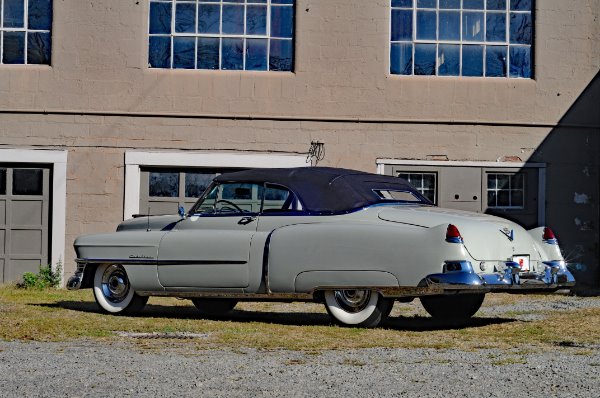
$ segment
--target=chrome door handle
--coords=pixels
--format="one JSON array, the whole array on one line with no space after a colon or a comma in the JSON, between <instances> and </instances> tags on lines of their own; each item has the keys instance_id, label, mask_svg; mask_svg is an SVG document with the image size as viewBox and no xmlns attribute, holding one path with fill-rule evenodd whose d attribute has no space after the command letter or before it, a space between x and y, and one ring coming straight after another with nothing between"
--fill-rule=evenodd
<instances>
[{"instance_id":1,"label":"chrome door handle","mask_svg":"<svg viewBox=\"0 0 600 398\"><path fill-rule=\"evenodd\" d=\"M242 217L238 222L239 225L246 225L250 223L255 220L256 217L248 216L244 216L246 217Z\"/></svg>"}]
</instances>

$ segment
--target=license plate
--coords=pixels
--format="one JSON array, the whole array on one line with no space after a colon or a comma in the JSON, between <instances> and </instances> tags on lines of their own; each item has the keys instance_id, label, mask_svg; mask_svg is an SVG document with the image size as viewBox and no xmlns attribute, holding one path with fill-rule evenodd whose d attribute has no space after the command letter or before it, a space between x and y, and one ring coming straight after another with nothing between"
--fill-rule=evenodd
<instances>
[{"instance_id":1,"label":"license plate","mask_svg":"<svg viewBox=\"0 0 600 398\"><path fill-rule=\"evenodd\" d=\"M513 256L513 261L519 264L521 271L530 271L530 259L529 255L516 255L518 256Z\"/></svg>"}]
</instances>

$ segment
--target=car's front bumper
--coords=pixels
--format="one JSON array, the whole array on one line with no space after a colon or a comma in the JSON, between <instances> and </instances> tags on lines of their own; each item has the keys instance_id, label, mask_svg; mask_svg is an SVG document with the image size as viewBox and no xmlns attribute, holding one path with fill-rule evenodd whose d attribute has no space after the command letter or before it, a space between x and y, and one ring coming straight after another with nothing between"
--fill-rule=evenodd
<instances>
[{"instance_id":1,"label":"car's front bumper","mask_svg":"<svg viewBox=\"0 0 600 398\"><path fill-rule=\"evenodd\" d=\"M81 288L83 280L85 268L86 263L79 263L78 261L76 273L68 279L66 286L68 290L77 290Z\"/></svg>"},{"instance_id":2,"label":"car's front bumper","mask_svg":"<svg viewBox=\"0 0 600 398\"><path fill-rule=\"evenodd\" d=\"M446 262L452 266L443 268L452 270L450 271L429 275L421 281L420 286L455 291L459 290L490 292L491 291L522 292L529 291L550 292L562 289L569 289L575 285L575 279L566 266L565 261L550 261L544 262L544 272L522 272L518 264L511 261L506 262L504 271L490 274L477 274L469 261Z\"/></svg>"}]
</instances>

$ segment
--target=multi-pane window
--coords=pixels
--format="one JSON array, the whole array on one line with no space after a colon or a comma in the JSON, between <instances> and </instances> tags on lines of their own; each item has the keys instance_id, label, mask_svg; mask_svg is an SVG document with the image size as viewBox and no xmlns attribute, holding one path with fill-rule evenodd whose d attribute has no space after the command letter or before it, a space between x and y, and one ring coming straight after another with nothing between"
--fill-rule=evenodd
<instances>
[{"instance_id":1,"label":"multi-pane window","mask_svg":"<svg viewBox=\"0 0 600 398\"><path fill-rule=\"evenodd\" d=\"M293 66L294 0L151 0L149 12L149 67L156 68L226 70L291 71Z\"/></svg>"},{"instance_id":2,"label":"multi-pane window","mask_svg":"<svg viewBox=\"0 0 600 398\"><path fill-rule=\"evenodd\" d=\"M390 73L402 75L427 75L450 76L532 78L532 51L533 23L532 16L533 0L391 0L391 28Z\"/></svg>"},{"instance_id":3,"label":"multi-pane window","mask_svg":"<svg viewBox=\"0 0 600 398\"><path fill-rule=\"evenodd\" d=\"M399 177L406 180L414 186L419 192L433 203L436 204L436 173L416 173L400 172L396 174Z\"/></svg>"},{"instance_id":4,"label":"multi-pane window","mask_svg":"<svg viewBox=\"0 0 600 398\"><path fill-rule=\"evenodd\" d=\"M50 64L51 52L52 0L0 0L0 64Z\"/></svg>"},{"instance_id":5,"label":"multi-pane window","mask_svg":"<svg viewBox=\"0 0 600 398\"><path fill-rule=\"evenodd\" d=\"M505 174L487 173L487 186L488 208L497 208L520 209L524 208L524 187L525 183L524 174L520 173L514 174Z\"/></svg>"},{"instance_id":6,"label":"multi-pane window","mask_svg":"<svg viewBox=\"0 0 600 398\"><path fill-rule=\"evenodd\" d=\"M172 198L178 198L180 197L197 199L206 189L213 179L217 174L212 172L194 171L178 172L180 171L151 171L149 174L148 191L149 197Z\"/></svg>"},{"instance_id":7,"label":"multi-pane window","mask_svg":"<svg viewBox=\"0 0 600 398\"><path fill-rule=\"evenodd\" d=\"M139 208L141 213L146 214L176 214L179 206L184 206L185 209L189 209L197 199L201 196L217 174L214 170L200 169L159 169L154 168L142 171L141 180L140 204Z\"/></svg>"}]
</instances>

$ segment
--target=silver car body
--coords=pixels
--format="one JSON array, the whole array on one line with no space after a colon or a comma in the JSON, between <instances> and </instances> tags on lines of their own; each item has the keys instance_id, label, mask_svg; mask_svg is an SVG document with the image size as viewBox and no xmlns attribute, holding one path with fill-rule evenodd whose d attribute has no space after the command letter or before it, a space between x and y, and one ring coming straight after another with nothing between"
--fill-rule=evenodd
<instances>
[{"instance_id":1,"label":"silver car body","mask_svg":"<svg viewBox=\"0 0 600 398\"><path fill-rule=\"evenodd\" d=\"M285 214L262 211L242 213L228 212L222 214L197 212L184 215L140 217L123 222L114 233L81 236L74 242L79 270L67 283L70 289L92 287L93 269L99 264L120 264L126 271L132 287L139 296L161 295L183 297L214 297L254 300L312 300L317 292L338 289L369 289L378 291L383 297L397 298L444 294L503 291L513 292L550 291L573 286L575 281L567 268L555 239L543 239L544 227L527 231L513 222L489 215L437 208L421 202L388 201L382 200L347 211L327 214L304 212ZM447 237L450 225L460 230L460 237ZM295 192L302 201L301 193Z\"/></svg>"}]
</instances>

